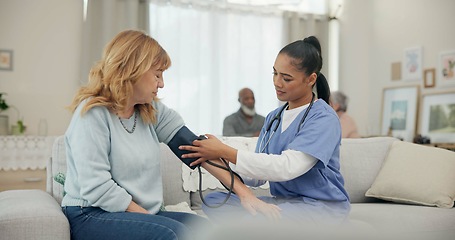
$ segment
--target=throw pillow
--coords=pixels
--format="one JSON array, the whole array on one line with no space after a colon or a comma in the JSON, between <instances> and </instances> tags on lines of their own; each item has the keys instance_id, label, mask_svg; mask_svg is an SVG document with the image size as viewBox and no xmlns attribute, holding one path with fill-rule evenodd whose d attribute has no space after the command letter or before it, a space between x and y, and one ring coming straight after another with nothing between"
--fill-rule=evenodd
<instances>
[{"instance_id":1,"label":"throw pillow","mask_svg":"<svg viewBox=\"0 0 455 240\"><path fill-rule=\"evenodd\" d=\"M58 172L53 178L54 181L62 185L63 188L66 178L66 177L64 173ZM66 194L65 190L64 192L63 190L63 196L62 196L63 198Z\"/></svg>"},{"instance_id":2,"label":"throw pillow","mask_svg":"<svg viewBox=\"0 0 455 240\"><path fill-rule=\"evenodd\" d=\"M435 206L443 208L451 208L454 206L455 192L455 152L439 148L424 146L407 142L395 141L392 145L378 175L370 188L364 196L402 203L416 204L428 206Z\"/></svg>"}]
</instances>

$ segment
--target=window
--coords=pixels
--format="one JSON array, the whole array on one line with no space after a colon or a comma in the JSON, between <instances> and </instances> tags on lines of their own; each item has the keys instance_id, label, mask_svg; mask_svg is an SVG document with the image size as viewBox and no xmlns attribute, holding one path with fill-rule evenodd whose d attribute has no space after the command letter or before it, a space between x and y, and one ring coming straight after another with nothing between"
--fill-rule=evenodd
<instances>
[{"instance_id":1,"label":"window","mask_svg":"<svg viewBox=\"0 0 455 240\"><path fill-rule=\"evenodd\" d=\"M171 68L164 72L164 89L160 89L158 95L166 105L180 113L188 127L197 134L211 133L217 135L221 135L223 121L226 116L238 110L240 105L237 100L239 90L244 87L249 87L254 91L256 102L256 111L264 116L279 105L276 97L272 80L272 68L277 54L283 46L283 20L280 15L272 14L266 14L244 11L186 5L156 4L151 2L149 11L150 19L150 33L164 48L170 55L172 62Z\"/></svg>"}]
</instances>

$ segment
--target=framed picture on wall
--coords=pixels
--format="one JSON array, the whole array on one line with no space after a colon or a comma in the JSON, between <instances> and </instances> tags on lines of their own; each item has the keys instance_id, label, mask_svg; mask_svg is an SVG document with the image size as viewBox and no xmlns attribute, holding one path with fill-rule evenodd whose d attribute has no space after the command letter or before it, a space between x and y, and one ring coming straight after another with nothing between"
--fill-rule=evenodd
<instances>
[{"instance_id":1,"label":"framed picture on wall","mask_svg":"<svg viewBox=\"0 0 455 240\"><path fill-rule=\"evenodd\" d=\"M451 143L455 142L455 91L446 92L426 94L422 94L421 105L421 117L419 122L420 128L420 134L423 136L429 137L432 143Z\"/></svg>"},{"instance_id":2,"label":"framed picture on wall","mask_svg":"<svg viewBox=\"0 0 455 240\"><path fill-rule=\"evenodd\" d=\"M422 63L422 47L414 47L412 48L408 48L404 50L403 60L402 73L402 79L406 81L422 80L422 70L423 72Z\"/></svg>"},{"instance_id":3,"label":"framed picture on wall","mask_svg":"<svg viewBox=\"0 0 455 240\"><path fill-rule=\"evenodd\" d=\"M13 51L11 50L4 50L0 49L0 70L12 71L13 67Z\"/></svg>"},{"instance_id":4,"label":"framed picture on wall","mask_svg":"<svg viewBox=\"0 0 455 240\"><path fill-rule=\"evenodd\" d=\"M438 85L441 86L455 86L455 50L451 50L453 51L448 51L440 53L439 58L438 80Z\"/></svg>"},{"instance_id":5,"label":"framed picture on wall","mask_svg":"<svg viewBox=\"0 0 455 240\"><path fill-rule=\"evenodd\" d=\"M391 136L402 139L406 141L412 142L416 131L416 123L419 93L419 85L415 86L408 86L402 87L386 88L383 90L382 111L381 135L387 136Z\"/></svg>"},{"instance_id":6,"label":"framed picture on wall","mask_svg":"<svg viewBox=\"0 0 455 240\"><path fill-rule=\"evenodd\" d=\"M426 69L425 68L423 76L424 75L423 81L425 89L426 88L430 88L435 86L435 74L436 72L434 68L430 68L432 69Z\"/></svg>"}]
</instances>

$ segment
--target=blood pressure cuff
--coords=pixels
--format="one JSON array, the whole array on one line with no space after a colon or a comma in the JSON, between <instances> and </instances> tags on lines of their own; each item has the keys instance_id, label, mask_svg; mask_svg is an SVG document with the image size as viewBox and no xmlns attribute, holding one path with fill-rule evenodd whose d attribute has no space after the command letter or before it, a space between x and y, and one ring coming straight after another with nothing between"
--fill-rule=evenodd
<instances>
[{"instance_id":1,"label":"blood pressure cuff","mask_svg":"<svg viewBox=\"0 0 455 240\"><path fill-rule=\"evenodd\" d=\"M183 126L174 136L168 144L169 147L174 154L184 163L189 167L194 170L197 166L190 166L190 164L194 161L198 159L199 158L184 158L180 157L184 154L191 153L193 152L185 150L181 150L180 151L179 146L184 145L192 145L193 140L199 139L200 141L200 137L197 136L192 132L185 126Z\"/></svg>"}]
</instances>

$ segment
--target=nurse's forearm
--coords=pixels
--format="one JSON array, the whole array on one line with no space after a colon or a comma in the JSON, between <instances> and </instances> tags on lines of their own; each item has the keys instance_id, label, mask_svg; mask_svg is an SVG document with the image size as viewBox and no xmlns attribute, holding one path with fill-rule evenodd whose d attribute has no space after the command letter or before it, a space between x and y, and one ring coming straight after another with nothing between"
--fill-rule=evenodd
<instances>
[{"instance_id":1,"label":"nurse's forearm","mask_svg":"<svg viewBox=\"0 0 455 240\"><path fill-rule=\"evenodd\" d=\"M226 186L230 188L231 188L231 176L229 172L225 170L209 164L205 161L202 165L206 170L220 181ZM242 196L253 195L253 194L247 186L241 182L241 181L238 177L234 175L234 185L233 192L239 196L240 197ZM226 166L219 160L209 160L212 162L218 165Z\"/></svg>"}]
</instances>

